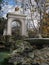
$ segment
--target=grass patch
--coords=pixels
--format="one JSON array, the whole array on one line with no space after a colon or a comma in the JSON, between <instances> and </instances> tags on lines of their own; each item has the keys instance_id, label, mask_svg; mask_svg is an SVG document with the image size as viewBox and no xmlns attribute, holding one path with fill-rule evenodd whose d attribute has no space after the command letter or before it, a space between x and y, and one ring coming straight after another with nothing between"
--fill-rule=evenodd
<instances>
[{"instance_id":1,"label":"grass patch","mask_svg":"<svg viewBox=\"0 0 49 65\"><path fill-rule=\"evenodd\" d=\"M8 58L10 53L11 52L0 52L0 65L1 65L1 62L3 62L5 58Z\"/></svg>"}]
</instances>

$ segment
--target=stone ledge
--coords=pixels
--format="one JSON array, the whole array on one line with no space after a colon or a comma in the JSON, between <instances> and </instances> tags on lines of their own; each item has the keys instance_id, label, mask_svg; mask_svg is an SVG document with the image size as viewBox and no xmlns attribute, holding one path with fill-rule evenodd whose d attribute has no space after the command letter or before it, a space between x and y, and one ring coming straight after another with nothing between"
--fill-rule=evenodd
<instances>
[{"instance_id":1,"label":"stone ledge","mask_svg":"<svg viewBox=\"0 0 49 65\"><path fill-rule=\"evenodd\" d=\"M49 44L49 38L25 38L27 39L23 39L33 44Z\"/></svg>"}]
</instances>

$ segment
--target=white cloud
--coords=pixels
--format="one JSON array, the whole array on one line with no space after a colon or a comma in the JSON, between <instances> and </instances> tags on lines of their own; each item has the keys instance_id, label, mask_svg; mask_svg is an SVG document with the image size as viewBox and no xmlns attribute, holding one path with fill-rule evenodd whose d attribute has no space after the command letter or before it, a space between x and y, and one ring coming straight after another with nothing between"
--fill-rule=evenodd
<instances>
[{"instance_id":1,"label":"white cloud","mask_svg":"<svg viewBox=\"0 0 49 65\"><path fill-rule=\"evenodd\" d=\"M4 5L2 8L3 13L3 17L7 18L6 17L6 14L9 12L14 11L14 7L11 5Z\"/></svg>"}]
</instances>

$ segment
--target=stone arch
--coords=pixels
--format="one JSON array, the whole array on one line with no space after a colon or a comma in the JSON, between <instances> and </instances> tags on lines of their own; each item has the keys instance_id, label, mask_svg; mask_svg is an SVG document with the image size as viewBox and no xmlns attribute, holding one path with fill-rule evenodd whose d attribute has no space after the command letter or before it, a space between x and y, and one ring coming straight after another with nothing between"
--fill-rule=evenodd
<instances>
[{"instance_id":1,"label":"stone arch","mask_svg":"<svg viewBox=\"0 0 49 65\"><path fill-rule=\"evenodd\" d=\"M12 21L16 20L20 22L21 24L21 36L28 36L26 29L26 15L22 14L16 14L15 12L13 13L8 13L7 18L8 18L7 25L7 35L12 35L11 32L12 32L11 29L11 25Z\"/></svg>"},{"instance_id":2,"label":"stone arch","mask_svg":"<svg viewBox=\"0 0 49 65\"><path fill-rule=\"evenodd\" d=\"M20 35L22 32L21 33L22 28L22 24L20 20L14 19L12 22L11 26L12 28L12 35L14 31L15 35L16 34ZM17 34L17 32L18 32L18 33Z\"/></svg>"}]
</instances>

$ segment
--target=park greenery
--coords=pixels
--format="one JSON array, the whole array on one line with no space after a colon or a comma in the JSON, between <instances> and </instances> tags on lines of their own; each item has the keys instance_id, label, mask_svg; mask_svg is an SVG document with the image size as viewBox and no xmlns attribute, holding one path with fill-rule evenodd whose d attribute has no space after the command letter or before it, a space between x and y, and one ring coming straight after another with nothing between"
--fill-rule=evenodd
<instances>
[{"instance_id":1,"label":"park greenery","mask_svg":"<svg viewBox=\"0 0 49 65\"><path fill-rule=\"evenodd\" d=\"M1 18L0 21L1 21L1 24L0 25L1 27L0 27L0 32L2 32L2 33L0 34L1 35L1 38L0 38L0 46L3 46L3 48L1 48L1 50L0 50L1 52L0 52L0 58L1 60L0 60L0 63L1 65L27 65L28 64L28 65L34 65L35 64L35 65L39 65L44 62L44 63L49 63L49 61L46 61L45 58L48 59L49 58L49 56L48 56L49 54L48 55L46 55L46 53L44 51L47 51L48 54L48 49L49 49L49 47L48 48L46 48L46 50L43 48L46 47L47 45L44 46L44 44L43 45L40 45L42 43L42 41L40 41L39 45L36 46L36 45L33 45L33 42L30 43L30 42L24 41L24 39L26 39L26 37L25 36L21 36L17 33L15 35L12 36L4 36L2 35L3 34L3 29L4 29L5 25L4 25L6 23L7 20L4 19L4 18ZM44 17L46 17L46 19L45 18L42 19L43 22L42 23L43 23L43 26L42 26L42 33L43 35L42 35L43 37L49 37L49 34L48 33L49 33L49 29L48 29L49 27L48 25L49 23L48 22L49 21L49 18L48 17L49 17L49 15L48 14L45 14L45 16ZM34 38L34 36L36 36L36 32L35 31L31 31L31 30L28 31L29 37L33 37ZM36 55L36 52L37 52L37 55ZM44 55L41 54L44 53ZM44 59L41 59L41 57ZM45 57L47 56L48 58ZM4 23L2 23L3 21ZM47 28L45 28L47 26ZM46 42L47 44L48 42ZM40 55L38 55L40 53ZM19 31L16 31L19 32ZM45 35L46 32L46 35ZM34 42L37 43L37 42ZM37 50L40 49L40 50ZM17 34L17 36L16 35ZM35 41L37 41L35 40ZM38 57L38 56L40 56ZM5 22L4 21L5 21ZM45 43L45 42L44 42ZM2 51L1 50L2 50ZM43 51L42 51L43 50ZM37 58L37 59L36 59Z\"/></svg>"},{"instance_id":2,"label":"park greenery","mask_svg":"<svg viewBox=\"0 0 49 65\"><path fill-rule=\"evenodd\" d=\"M27 38L39 38L37 34L39 34L40 32L41 36L42 36L42 38L49 38L49 13L46 13L46 8L47 8L47 6L45 6L45 0L43 0L44 1L44 3L42 4L42 2L41 2L42 5L41 8L40 8L39 4L41 0L40 1L39 0L35 0L36 3L37 5L37 9L40 15L40 22L39 22L38 27L40 23L40 27L38 31L35 27L34 23L33 23L34 29L28 29L28 37L22 36L20 34L19 28L15 28L15 29L18 29L12 32L14 34L10 36L9 35L3 35L4 29L7 27L7 19L4 18L4 17L0 17L0 65L40 65L41 64L42 65L41 63L46 63L47 65L49 65L49 45L45 44L45 40L43 45L43 42L40 40L41 43L38 42L39 44L37 45L37 41L36 40L34 40L35 42L32 42L32 41L27 41L25 39L27 39ZM0 11L5 4L7 5L8 4L8 1L7 2L3 0L0 0L0 4L2 4L2 5L0 5ZM33 22L33 18L32 18L32 12L34 12L35 10L33 10L33 8L34 6L32 5L32 0L30 0L31 8L30 8L30 11L31 11L31 20L32 20L32 22ZM25 4L24 3L22 3L22 7L24 7ZM42 6L44 7L44 9L42 9ZM16 10L19 10L19 8L17 8ZM17 0L14 1L17 3ZM23 14L25 10L23 10ZM1 11L3 13L3 11ZM47 44L48 42L46 42ZM36 43L36 45L34 43ZM43 5L44 4L44 6ZM42 15L43 14L43 16ZM43 17L41 18L41 17ZM23 1L22 1L23 2ZM28 5L29 6L29 5ZM36 8L35 8L36 9ZM41 44L42 43L42 44ZM45 44L45 45L44 45ZM37 53L36 53L37 52Z\"/></svg>"}]
</instances>

